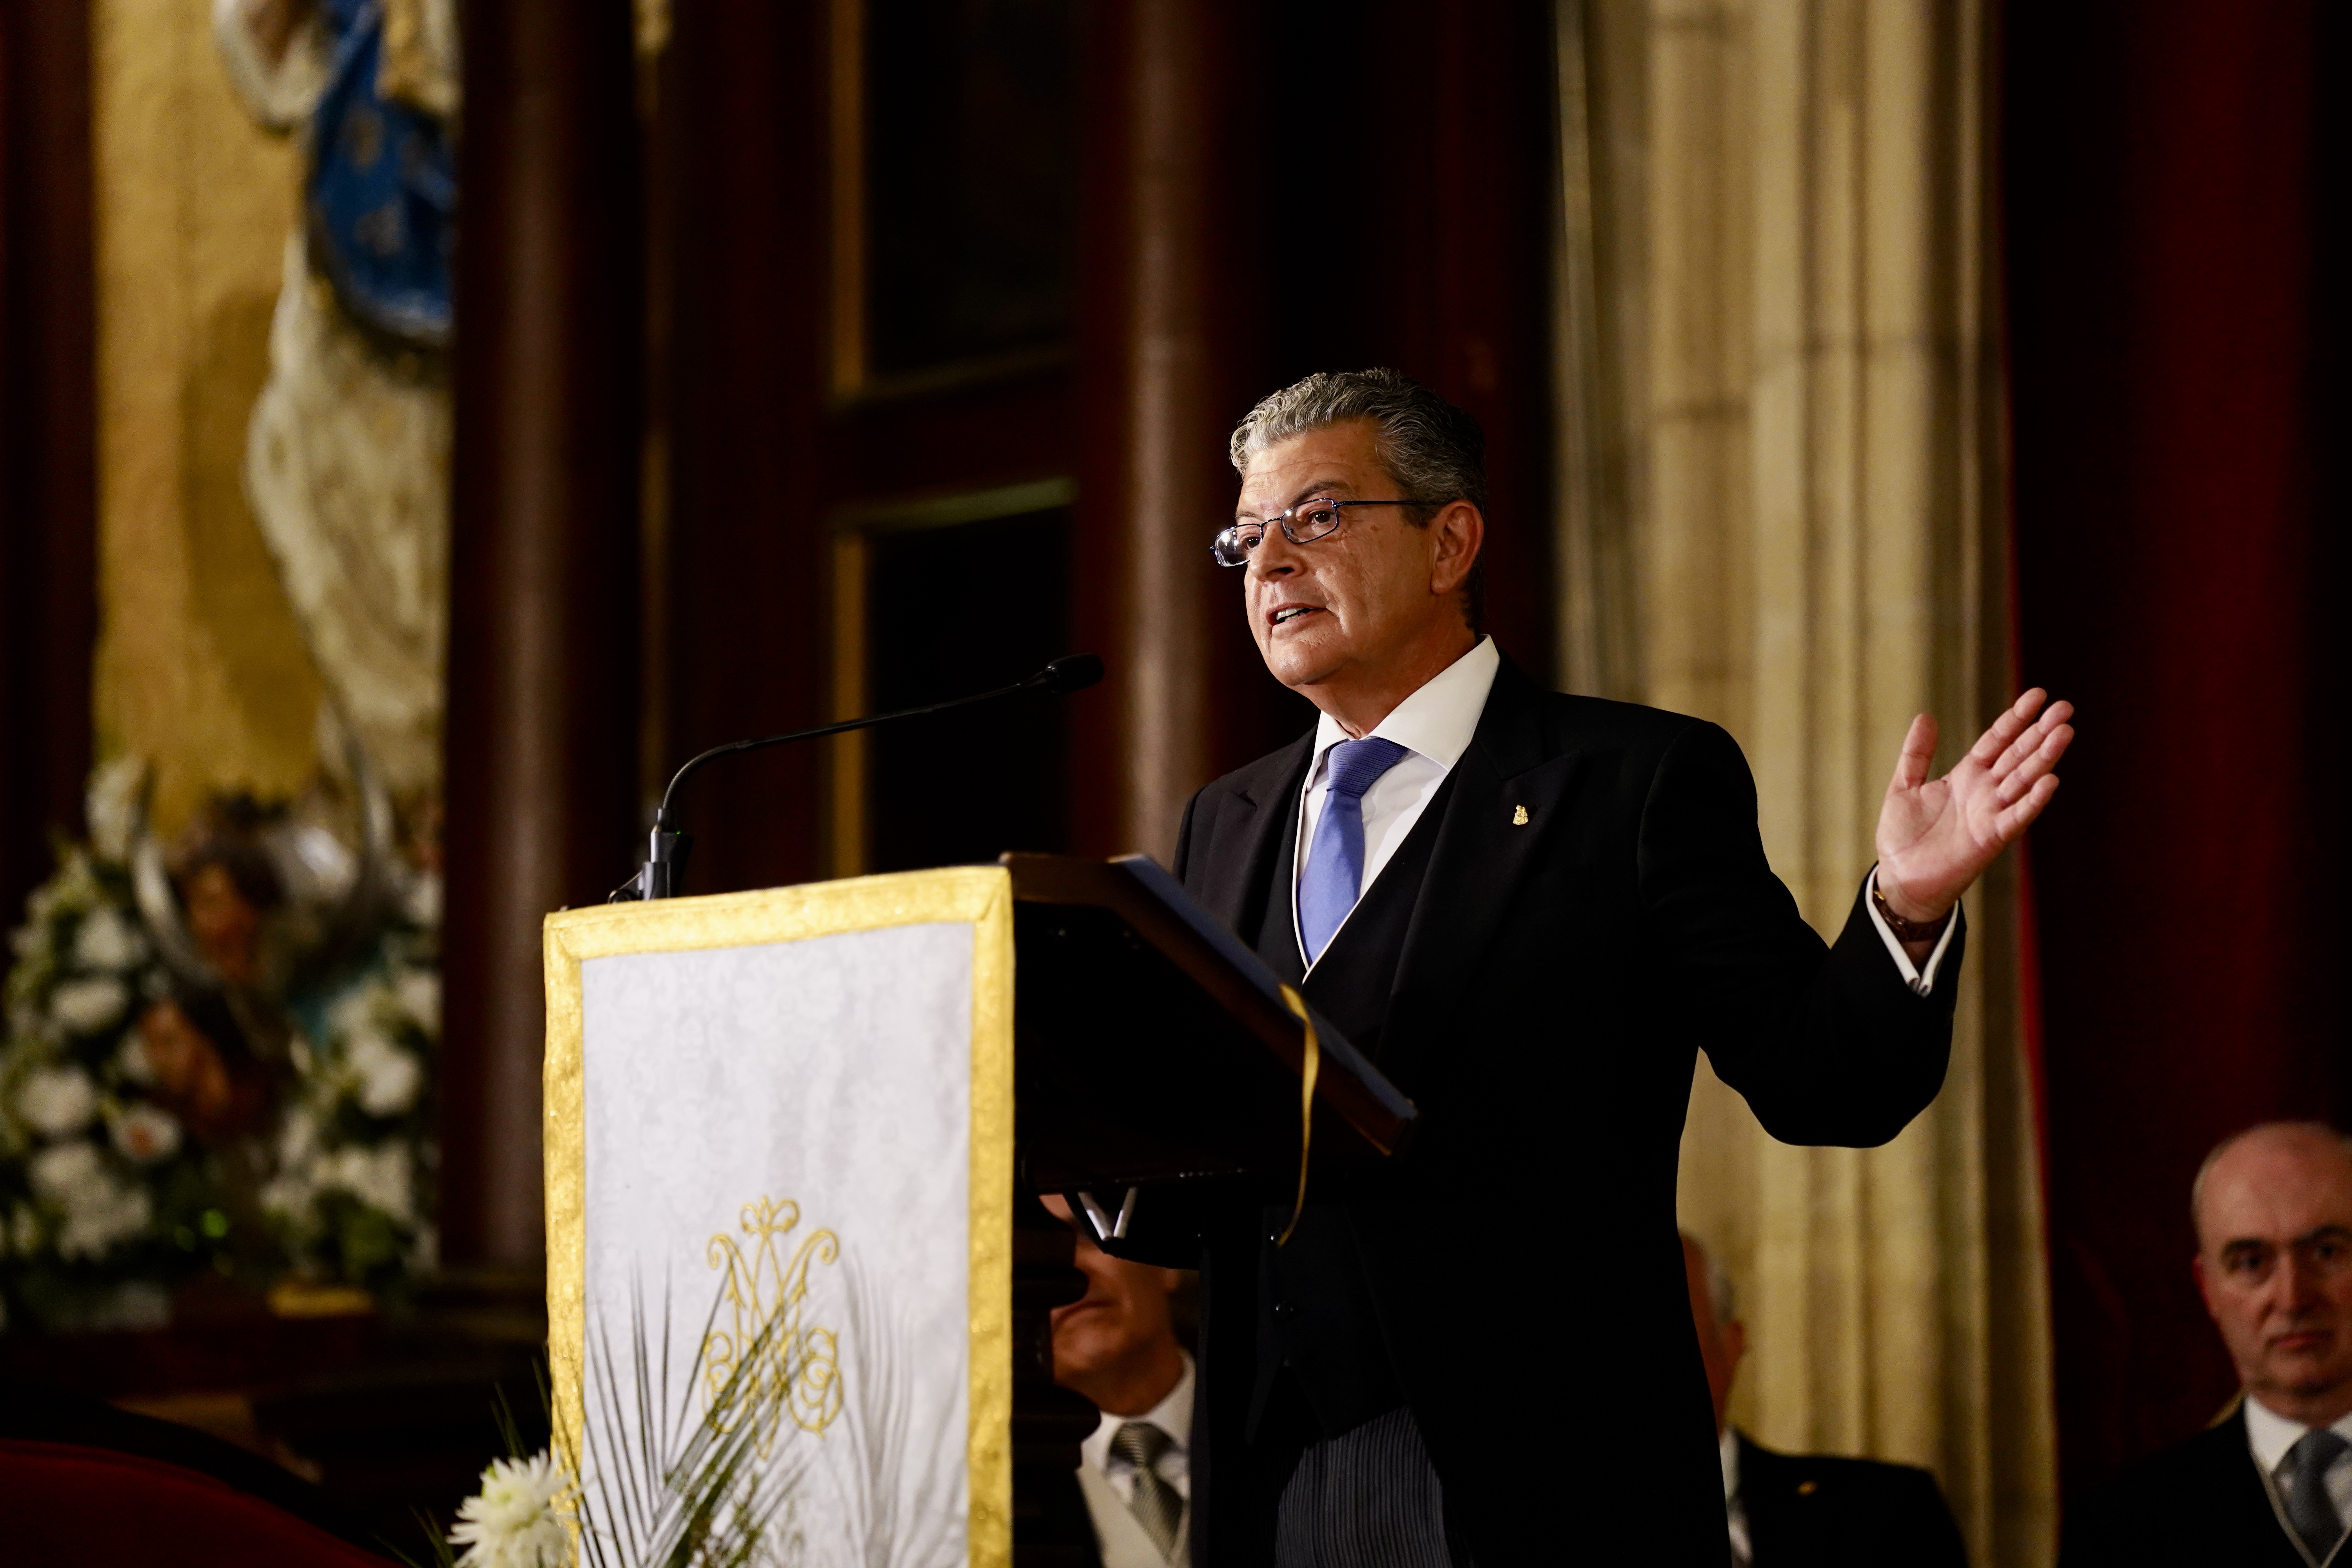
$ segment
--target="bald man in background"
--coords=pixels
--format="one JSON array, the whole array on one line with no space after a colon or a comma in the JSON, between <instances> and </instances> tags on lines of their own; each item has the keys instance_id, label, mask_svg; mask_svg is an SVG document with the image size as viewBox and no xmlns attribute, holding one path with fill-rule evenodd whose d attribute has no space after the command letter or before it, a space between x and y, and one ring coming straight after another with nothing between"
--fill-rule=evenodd
<instances>
[{"instance_id":1,"label":"bald man in background","mask_svg":"<svg viewBox=\"0 0 2352 1568\"><path fill-rule=\"evenodd\" d=\"M2198 1241L2193 1275L2240 1376L2242 1395L2208 1430L2138 1462L2068 1512L2062 1568L2191 1564L2205 1568L2314 1568L2350 1561L2343 1547L2352 1510L2352 1139L2317 1123L2265 1123L2234 1135L2209 1154L2191 1191Z\"/></svg>"},{"instance_id":2,"label":"bald man in background","mask_svg":"<svg viewBox=\"0 0 2352 1568\"><path fill-rule=\"evenodd\" d=\"M1965 1543L1932 1474L1916 1467L1852 1458L1785 1454L1765 1447L1727 1424L1727 1402L1748 1345L1728 1279L1686 1231L1682 1241L1690 1308L1715 1410L1733 1568L1861 1568L1896 1563L1907 1568L1967 1568Z\"/></svg>"}]
</instances>

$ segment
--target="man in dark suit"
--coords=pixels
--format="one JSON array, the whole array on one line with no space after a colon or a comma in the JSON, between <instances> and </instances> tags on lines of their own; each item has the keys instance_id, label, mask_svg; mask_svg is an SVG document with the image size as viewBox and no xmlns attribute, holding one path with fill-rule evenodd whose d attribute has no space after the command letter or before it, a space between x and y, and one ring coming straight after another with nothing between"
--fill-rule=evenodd
<instances>
[{"instance_id":1,"label":"man in dark suit","mask_svg":"<svg viewBox=\"0 0 2352 1568\"><path fill-rule=\"evenodd\" d=\"M1941 781L1927 777L1936 730L1923 714L1906 737L1878 831L1879 864L1832 947L1809 929L1761 853L1752 782L1736 744L1717 726L1661 711L1544 691L1479 634L1478 562L1485 527L1482 437L1470 416L1392 371L1311 377L1265 400L1233 437L1241 504L1213 550L1242 574L1245 612L1271 673L1322 710L1314 733L1202 789L1187 806L1173 868L1185 885L1419 1104L1414 1145L1359 1191L1318 1193L1285 1244L1286 1208L1204 1226L1203 1428L1195 1431L1195 1556L1228 1564L1724 1563L1727 1537L1705 1377L1683 1308L1675 1198L1677 1146L1698 1045L1778 1138L1867 1146L1890 1140L1940 1088L1961 947L1958 897L2051 797L2070 710L2031 692Z\"/></svg>"},{"instance_id":2,"label":"man in dark suit","mask_svg":"<svg viewBox=\"0 0 2352 1568\"><path fill-rule=\"evenodd\" d=\"M2346 1559L2347 1521L2352 1519L2352 1142L2332 1128L2310 1123L2269 1123L2236 1134L2209 1155L2191 1192L2199 1249L2192 1264L2200 1290L2242 1380L2242 1397L2213 1426L2126 1469L2067 1512L2061 1568L2158 1568L2169 1564L2220 1568L2316 1568Z\"/></svg>"},{"instance_id":3,"label":"man in dark suit","mask_svg":"<svg viewBox=\"0 0 2352 1568\"><path fill-rule=\"evenodd\" d=\"M1966 1546L1932 1474L1915 1467L1848 1458L1785 1454L1765 1447L1727 1423L1727 1403L1746 1346L1745 1326L1737 1316L1730 1280L1687 1233L1682 1237L1688 1300L1715 1410L1733 1568L1872 1568L1896 1563L1907 1568L1967 1568Z\"/></svg>"}]
</instances>

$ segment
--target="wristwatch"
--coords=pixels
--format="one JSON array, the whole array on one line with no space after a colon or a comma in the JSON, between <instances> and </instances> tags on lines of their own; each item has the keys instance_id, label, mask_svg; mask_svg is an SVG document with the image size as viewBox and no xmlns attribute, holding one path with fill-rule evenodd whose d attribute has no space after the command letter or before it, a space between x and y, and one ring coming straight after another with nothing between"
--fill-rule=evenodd
<instances>
[{"instance_id":1,"label":"wristwatch","mask_svg":"<svg viewBox=\"0 0 2352 1568\"><path fill-rule=\"evenodd\" d=\"M1916 921L1907 920L1894 911L1874 876L1871 897L1876 910L1899 942L1932 942L1940 936L1952 916L1951 909L1933 921Z\"/></svg>"}]
</instances>

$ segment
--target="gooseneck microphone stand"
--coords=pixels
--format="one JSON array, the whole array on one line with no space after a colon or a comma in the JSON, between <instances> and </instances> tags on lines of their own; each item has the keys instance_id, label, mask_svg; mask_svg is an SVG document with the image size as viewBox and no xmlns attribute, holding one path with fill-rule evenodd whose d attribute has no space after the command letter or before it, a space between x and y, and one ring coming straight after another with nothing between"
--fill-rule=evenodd
<instances>
[{"instance_id":1,"label":"gooseneck microphone stand","mask_svg":"<svg viewBox=\"0 0 2352 1568\"><path fill-rule=\"evenodd\" d=\"M676 897L693 840L678 826L671 805L684 783L704 764L722 756L840 733L1039 691L1065 695L1091 686L1102 679L1103 665L1097 655L1063 656L1021 681L996 689L931 704L845 721L798 731L729 742L700 752L680 767L667 786L650 833L649 857L637 872L608 896L607 903Z\"/></svg>"}]
</instances>

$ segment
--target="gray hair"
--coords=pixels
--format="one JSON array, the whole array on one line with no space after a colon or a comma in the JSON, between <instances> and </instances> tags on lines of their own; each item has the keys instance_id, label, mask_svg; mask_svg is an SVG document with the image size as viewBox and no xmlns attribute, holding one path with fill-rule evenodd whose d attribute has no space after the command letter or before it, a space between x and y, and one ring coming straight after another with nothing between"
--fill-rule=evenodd
<instances>
[{"instance_id":1,"label":"gray hair","mask_svg":"<svg viewBox=\"0 0 2352 1568\"><path fill-rule=\"evenodd\" d=\"M1298 436L1356 418L1374 422L1376 454L1409 498L1423 504L1405 510L1414 526L1426 526L1440 508L1458 499L1486 511L1485 434L1475 417L1421 384L1391 369L1375 367L1358 372L1318 372L1265 397L1234 427L1228 449L1236 472L1245 475L1250 461L1265 449ZM1482 627L1484 561L1482 552L1465 585L1466 616L1474 631Z\"/></svg>"},{"instance_id":2,"label":"gray hair","mask_svg":"<svg viewBox=\"0 0 2352 1568\"><path fill-rule=\"evenodd\" d=\"M2190 1198L2191 1233L2198 1235L2201 1247L2201 1197L2209 1174L2221 1158L2237 1144L2254 1134L2276 1131L2299 1131L2336 1143L2352 1161L2352 1135L2329 1124L2315 1121L2289 1121L2255 1123L2224 1138L2207 1153L2193 1178Z\"/></svg>"}]
</instances>

